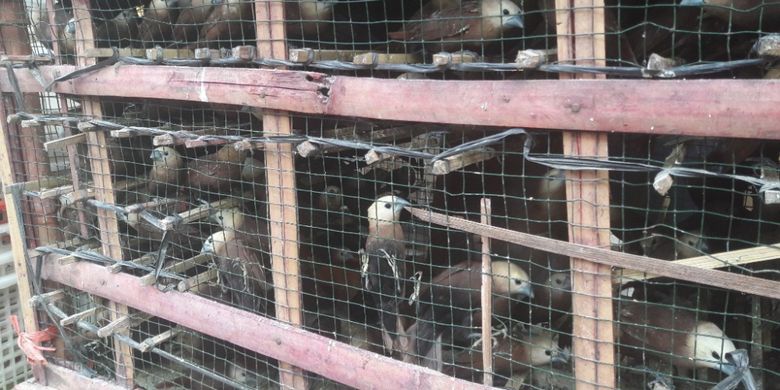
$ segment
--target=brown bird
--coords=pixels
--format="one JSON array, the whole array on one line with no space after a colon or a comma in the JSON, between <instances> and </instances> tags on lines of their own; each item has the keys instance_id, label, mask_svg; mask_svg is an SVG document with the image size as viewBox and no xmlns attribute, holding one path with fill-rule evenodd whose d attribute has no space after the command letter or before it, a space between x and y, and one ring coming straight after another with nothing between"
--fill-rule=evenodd
<instances>
[{"instance_id":1,"label":"brown bird","mask_svg":"<svg viewBox=\"0 0 780 390\"><path fill-rule=\"evenodd\" d=\"M547 329L538 329L534 327L527 331L515 332L496 339L493 349L493 373L507 379L513 376L525 374L534 366L540 366L555 362L560 363L567 363L570 355L568 349L561 348L558 343L558 335ZM476 344L454 356L454 364L446 363L443 368L443 373L463 379L480 382L483 376L483 367L482 348L476 346L485 340L480 340Z\"/></svg>"},{"instance_id":2,"label":"brown bird","mask_svg":"<svg viewBox=\"0 0 780 390\"><path fill-rule=\"evenodd\" d=\"M179 44L184 44L197 41L199 34L199 29L209 16L214 8L214 3L210 0L189 0L189 7L181 3L181 10L176 20L173 32L173 38Z\"/></svg>"},{"instance_id":3,"label":"brown bird","mask_svg":"<svg viewBox=\"0 0 780 390\"><path fill-rule=\"evenodd\" d=\"M437 10L417 20L409 20L400 31L393 32L388 34L390 39L425 45L426 50L435 52L439 51L480 50L487 41L494 40L502 37L503 33L511 28L523 28L523 10L510 0L467 0L460 4Z\"/></svg>"},{"instance_id":4,"label":"brown bird","mask_svg":"<svg viewBox=\"0 0 780 390\"><path fill-rule=\"evenodd\" d=\"M529 301L532 306L529 323L536 324L545 322L549 323L553 323L571 310L571 273L569 271L551 272L544 282L534 286L534 297ZM525 317L526 313L522 309L520 312L521 317Z\"/></svg>"},{"instance_id":5,"label":"brown bird","mask_svg":"<svg viewBox=\"0 0 780 390\"><path fill-rule=\"evenodd\" d=\"M216 4L206 20L200 31L198 42L190 45L192 49L205 46L216 48L223 46L232 46L223 41L240 41L250 39L253 35L253 10L252 6L253 2L248 0L217 0L211 2Z\"/></svg>"},{"instance_id":6,"label":"brown bird","mask_svg":"<svg viewBox=\"0 0 780 390\"><path fill-rule=\"evenodd\" d=\"M245 152L236 150L232 144L227 144L215 153L190 161L187 167L187 182L190 188L204 192L216 192L223 193L229 191L241 176L242 167L245 157Z\"/></svg>"},{"instance_id":7,"label":"brown bird","mask_svg":"<svg viewBox=\"0 0 780 390\"><path fill-rule=\"evenodd\" d=\"M305 38L314 39L318 39L324 35L331 34L332 20L333 16L334 2L327 0L298 0L285 2L285 21L287 25L286 29L288 38L297 39Z\"/></svg>"},{"instance_id":8,"label":"brown bird","mask_svg":"<svg viewBox=\"0 0 780 390\"><path fill-rule=\"evenodd\" d=\"M136 42L138 35L138 28L140 19L135 8L130 8L123 11L113 18L98 24L95 31L95 38L97 47L117 47L121 48L133 46Z\"/></svg>"},{"instance_id":9,"label":"brown bird","mask_svg":"<svg viewBox=\"0 0 780 390\"><path fill-rule=\"evenodd\" d=\"M211 220L219 224L223 230L233 232L235 237L261 253L267 254L271 252L270 244L269 227L266 219L261 216L249 215L237 207L218 209L210 216ZM265 264L270 264L270 260Z\"/></svg>"},{"instance_id":10,"label":"brown bird","mask_svg":"<svg viewBox=\"0 0 780 390\"><path fill-rule=\"evenodd\" d=\"M467 261L449 268L432 279L429 287L420 292L418 315L417 322L408 335L409 339L407 350L416 354L418 358L428 357L434 341L445 333L450 333L454 344L465 344L465 340L469 340L480 323L475 323L474 312L480 309L481 296L480 292L482 271L480 262ZM493 317L508 317L512 299L518 300L535 297L527 272L517 265L503 260L493 260L492 264L493 280Z\"/></svg>"},{"instance_id":11,"label":"brown bird","mask_svg":"<svg viewBox=\"0 0 780 390\"><path fill-rule=\"evenodd\" d=\"M404 294L404 283L407 278L407 250L404 230L399 221L401 212L410 202L396 196L389 195L378 198L368 209L367 213L369 232L365 246L365 289L374 307L379 310L384 343L387 350L393 350L396 341L398 316L398 306Z\"/></svg>"},{"instance_id":12,"label":"brown bird","mask_svg":"<svg viewBox=\"0 0 780 390\"><path fill-rule=\"evenodd\" d=\"M718 326L711 322L700 320L696 312L679 308L673 308L666 306L658 306L638 301L622 301L615 307L619 309L619 341L622 346L628 346L633 348L626 348L627 352L650 353L661 359L670 359L680 374L687 375L690 370L702 368L716 369L730 376L737 368L727 361L727 355L737 349L733 343Z\"/></svg>"},{"instance_id":13,"label":"brown bird","mask_svg":"<svg viewBox=\"0 0 780 390\"><path fill-rule=\"evenodd\" d=\"M184 161L179 153L174 148L163 146L154 149L151 154L150 157L153 162L153 166L149 174L149 179L148 190L150 194L157 196L165 196L176 192L181 181L184 171Z\"/></svg>"},{"instance_id":14,"label":"brown bird","mask_svg":"<svg viewBox=\"0 0 780 390\"><path fill-rule=\"evenodd\" d=\"M35 34L39 41L49 50L53 49L52 41L56 39L58 43L59 55L70 55L74 53L75 49L75 43L76 23L71 11L63 7L62 3L55 3L55 25L50 25L48 13L44 2L32 1L30 9L30 16L34 29Z\"/></svg>"},{"instance_id":15,"label":"brown bird","mask_svg":"<svg viewBox=\"0 0 780 390\"><path fill-rule=\"evenodd\" d=\"M200 253L210 253L215 256L214 261L217 267L219 278L219 283L222 287L224 293L229 297L231 302L242 308L259 313L266 313L266 292L272 288L267 282L261 254L236 236L235 231L225 230L213 234L207 238Z\"/></svg>"},{"instance_id":16,"label":"brown bird","mask_svg":"<svg viewBox=\"0 0 780 390\"><path fill-rule=\"evenodd\" d=\"M649 233L640 243L645 256L668 260L674 260L702 256L709 253L709 245L707 240L700 231L696 230L688 232L677 230L676 237L654 232Z\"/></svg>"},{"instance_id":17,"label":"brown bird","mask_svg":"<svg viewBox=\"0 0 780 390\"><path fill-rule=\"evenodd\" d=\"M780 14L780 0L682 0L679 5L684 6L703 7L706 14L721 20L734 26L749 30L754 30L761 25L776 21Z\"/></svg>"},{"instance_id":18,"label":"brown bird","mask_svg":"<svg viewBox=\"0 0 780 390\"><path fill-rule=\"evenodd\" d=\"M142 21L138 28L140 41L144 47L153 47L156 45L165 45L173 36L173 24L176 20L182 6L188 6L189 1L183 0L153 0L150 4L145 7L143 14Z\"/></svg>"}]
</instances>

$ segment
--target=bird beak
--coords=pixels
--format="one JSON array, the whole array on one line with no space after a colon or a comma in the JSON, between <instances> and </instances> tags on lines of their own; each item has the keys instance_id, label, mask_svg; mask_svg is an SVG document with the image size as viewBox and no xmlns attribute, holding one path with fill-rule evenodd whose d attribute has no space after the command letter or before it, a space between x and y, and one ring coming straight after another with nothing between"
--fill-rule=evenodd
<instances>
[{"instance_id":1,"label":"bird beak","mask_svg":"<svg viewBox=\"0 0 780 390\"><path fill-rule=\"evenodd\" d=\"M150 158L154 161L162 161L163 159L163 153L157 150L153 150L150 156Z\"/></svg>"},{"instance_id":2,"label":"bird beak","mask_svg":"<svg viewBox=\"0 0 780 390\"><path fill-rule=\"evenodd\" d=\"M682 6L704 6L704 0L682 0L679 5Z\"/></svg>"},{"instance_id":3,"label":"bird beak","mask_svg":"<svg viewBox=\"0 0 780 390\"><path fill-rule=\"evenodd\" d=\"M556 364L565 364L569 363L570 359L570 350L567 348L561 348L556 346L551 352L551 363Z\"/></svg>"},{"instance_id":4,"label":"bird beak","mask_svg":"<svg viewBox=\"0 0 780 390\"><path fill-rule=\"evenodd\" d=\"M726 363L720 363L720 370L730 377L724 380L725 381L731 379L736 386L737 381L741 381L744 385L745 389L750 390L758 390L758 389L751 371L749 368L749 362L746 349L739 349L725 354ZM733 377L737 375L737 379Z\"/></svg>"},{"instance_id":5,"label":"bird beak","mask_svg":"<svg viewBox=\"0 0 780 390\"><path fill-rule=\"evenodd\" d=\"M530 283L528 282L523 282L520 286L516 293L517 295L521 296L521 300L525 298L526 297L530 300L534 298L534 295L532 287Z\"/></svg>"},{"instance_id":6,"label":"bird beak","mask_svg":"<svg viewBox=\"0 0 780 390\"><path fill-rule=\"evenodd\" d=\"M65 28L65 32L68 34L72 35L75 34L76 28L75 23L75 19L71 18L67 23Z\"/></svg>"},{"instance_id":7,"label":"bird beak","mask_svg":"<svg viewBox=\"0 0 780 390\"><path fill-rule=\"evenodd\" d=\"M411 207L412 205L410 202L402 198L397 197L394 205L398 210L402 210L407 207Z\"/></svg>"},{"instance_id":8,"label":"bird beak","mask_svg":"<svg viewBox=\"0 0 780 390\"><path fill-rule=\"evenodd\" d=\"M521 29L525 28L524 27L524 23L523 16L521 15L514 15L506 19L503 23L505 27L513 27Z\"/></svg>"}]
</instances>

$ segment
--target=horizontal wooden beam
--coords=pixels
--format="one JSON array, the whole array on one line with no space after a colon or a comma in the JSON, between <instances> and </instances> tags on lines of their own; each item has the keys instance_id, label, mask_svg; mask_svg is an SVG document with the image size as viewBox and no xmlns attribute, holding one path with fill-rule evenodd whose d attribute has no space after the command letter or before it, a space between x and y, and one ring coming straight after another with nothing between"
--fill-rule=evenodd
<instances>
[{"instance_id":1,"label":"horizontal wooden beam","mask_svg":"<svg viewBox=\"0 0 780 390\"><path fill-rule=\"evenodd\" d=\"M414 217L426 222L486 237L516 244L539 250L620 268L712 286L780 300L780 282L772 280L712 269L702 268L693 265L663 260L568 242L488 225L454 216L450 216L418 208L407 208Z\"/></svg>"},{"instance_id":2,"label":"horizontal wooden beam","mask_svg":"<svg viewBox=\"0 0 780 390\"><path fill-rule=\"evenodd\" d=\"M362 388L448 388L471 389L487 387L451 377L435 371L389 358L330 339L278 321L241 310L192 294L175 291L163 292L152 286L142 286L138 277L122 273L114 274L108 268L85 262L78 262L62 266L51 260L42 271L42 277L110 300L167 320L193 330L237 345L353 387Z\"/></svg>"},{"instance_id":3,"label":"horizontal wooden beam","mask_svg":"<svg viewBox=\"0 0 780 390\"><path fill-rule=\"evenodd\" d=\"M315 72L233 68L156 66L123 65L102 69L81 77L56 84L52 90L57 93L97 96L115 96L195 101L283 110L304 113L359 117L376 119L470 125L559 129L769 139L780 139L780 111L775 108L780 98L780 80L524 80L491 81L419 80L412 83L403 80L331 76ZM16 75L22 92L40 93L44 88L28 69L16 69ZM75 70L74 66L39 66L42 77L47 81ZM0 69L0 91L12 92L5 69Z\"/></svg>"}]
</instances>

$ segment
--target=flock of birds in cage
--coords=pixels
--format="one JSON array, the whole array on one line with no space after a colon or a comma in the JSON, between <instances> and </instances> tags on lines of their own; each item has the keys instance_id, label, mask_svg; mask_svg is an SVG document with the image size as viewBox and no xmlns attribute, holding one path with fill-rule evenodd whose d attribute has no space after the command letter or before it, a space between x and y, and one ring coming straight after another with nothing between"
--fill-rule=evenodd
<instances>
[{"instance_id":1,"label":"flock of birds in cage","mask_svg":"<svg viewBox=\"0 0 780 390\"><path fill-rule=\"evenodd\" d=\"M477 221L482 197L493 199L492 225L568 241L566 172L525 161L521 151L524 140L507 139L498 152L465 169L434 177L422 159L398 158L373 167L355 162L352 150L325 150L322 155L295 159L303 327L319 334L477 383L482 380L481 237L437 227L411 217L404 209L423 206ZM120 146L113 140L109 152L116 183L139 179L117 191L117 202L129 212L120 221L124 258L143 260L157 270L175 270L174 264L194 258L208 258L192 269L178 268L185 278L215 269L215 276L189 288L257 314L273 317L276 311L264 154L241 149L232 143L191 148L173 145L153 147L151 137L137 136ZM653 188L653 174L615 171L610 174L613 249L670 261L779 242L780 206L766 202L755 186L724 177L678 177L663 196ZM624 281L614 303L615 328L622 366L641 373L639 381L686 385L694 370L714 370L729 376L739 369L743 343L750 338L750 298L672 281ZM529 384L546 388L571 388L572 285L569 258L491 239L493 280L492 321L495 384L510 386ZM777 174L778 145L759 141L627 135L609 137L611 155L629 161L663 162L715 172L766 178ZM475 130L437 126L435 131L414 133L428 140L419 144L444 148L478 136ZM89 202L66 206L60 216L69 238L83 236L79 212L94 216L88 225L98 226ZM194 207L207 210L207 221L188 221L165 233L151 221L184 214ZM561 135L537 133L533 152L560 154ZM326 127L326 121L306 120L306 128ZM769 373L776 368L772 350L765 361ZM774 314L769 314L763 326L775 329ZM158 281L164 286L171 275L161 272ZM746 378L747 389L756 386Z\"/></svg>"},{"instance_id":2,"label":"flock of birds in cage","mask_svg":"<svg viewBox=\"0 0 780 390\"><path fill-rule=\"evenodd\" d=\"M378 1L284 0L286 34L290 46L317 49L365 50L416 55L412 57L402 57L404 62L428 62L428 56L442 51L472 53L484 62L501 63L514 61L517 50L554 48L556 35L555 2L551 0L430 0L408 0L395 4ZM605 4L604 14L608 65L625 66L657 66L659 55L665 67L710 61L738 60L751 57L751 46L760 34L780 31L780 2L773 0L684 0L650 5L638 0L624 0ZM97 47L175 48L182 49L210 48L216 49L255 44L254 2L246 0L205 1L201 0L90 0L89 5L94 24L95 43ZM59 41L60 55L74 55L79 21L74 19L71 0L55 0L54 16L50 18L42 0L30 0L30 15L35 35L44 46L51 49L53 40ZM746 77L757 77L752 69L739 75Z\"/></svg>"}]
</instances>

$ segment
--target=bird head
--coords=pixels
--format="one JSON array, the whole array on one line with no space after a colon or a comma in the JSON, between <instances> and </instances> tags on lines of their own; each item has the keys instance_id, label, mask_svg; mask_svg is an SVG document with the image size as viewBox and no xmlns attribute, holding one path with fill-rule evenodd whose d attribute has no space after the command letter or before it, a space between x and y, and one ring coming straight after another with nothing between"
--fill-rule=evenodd
<instances>
[{"instance_id":1,"label":"bird head","mask_svg":"<svg viewBox=\"0 0 780 390\"><path fill-rule=\"evenodd\" d=\"M302 20L327 20L332 18L335 1L331 0L298 0Z\"/></svg>"},{"instance_id":2,"label":"bird head","mask_svg":"<svg viewBox=\"0 0 780 390\"><path fill-rule=\"evenodd\" d=\"M234 234L230 231L221 231L214 233L206 238L201 251L202 255L208 253L213 254L217 254L221 252L224 245L227 241L234 239Z\"/></svg>"},{"instance_id":3,"label":"bird head","mask_svg":"<svg viewBox=\"0 0 780 390\"><path fill-rule=\"evenodd\" d=\"M241 178L246 181L262 181L264 177L264 164L261 162L250 156L244 159L241 175Z\"/></svg>"},{"instance_id":4,"label":"bird head","mask_svg":"<svg viewBox=\"0 0 780 390\"><path fill-rule=\"evenodd\" d=\"M153 150L150 157L156 167L157 166L171 168L179 168L183 166L183 161L180 154L174 149L166 146L161 146L163 147L158 147Z\"/></svg>"},{"instance_id":5,"label":"bird head","mask_svg":"<svg viewBox=\"0 0 780 390\"><path fill-rule=\"evenodd\" d=\"M220 225L224 229L237 229L243 225L244 219L244 215L242 211L237 207L232 207L230 208L221 209L217 209L209 216L210 220Z\"/></svg>"},{"instance_id":6,"label":"bird head","mask_svg":"<svg viewBox=\"0 0 780 390\"><path fill-rule=\"evenodd\" d=\"M71 38L75 37L76 27L76 22L75 18L70 18L66 24L64 30L66 37Z\"/></svg>"},{"instance_id":7,"label":"bird head","mask_svg":"<svg viewBox=\"0 0 780 390\"><path fill-rule=\"evenodd\" d=\"M566 293L570 292L572 288L571 283L571 272L555 272L550 275L549 280L549 285L552 289L553 293Z\"/></svg>"},{"instance_id":8,"label":"bird head","mask_svg":"<svg viewBox=\"0 0 780 390\"><path fill-rule=\"evenodd\" d=\"M234 144L229 144L222 147L217 153L217 158L219 161L232 162L238 164L243 163L247 153L243 150L237 150Z\"/></svg>"},{"instance_id":9,"label":"bird head","mask_svg":"<svg viewBox=\"0 0 780 390\"><path fill-rule=\"evenodd\" d=\"M693 361L692 363L695 368L709 368L721 371L728 375L735 371L737 368L726 359L726 355L736 350L735 346L733 343L718 326L711 322L701 321L689 335L686 343L689 348L695 349L692 355Z\"/></svg>"},{"instance_id":10,"label":"bird head","mask_svg":"<svg viewBox=\"0 0 780 390\"><path fill-rule=\"evenodd\" d=\"M538 329L534 327L531 329L526 341L530 344L531 348L530 359L528 363L532 366L544 365L550 363L559 363L563 364L568 363L570 356L570 351L566 348L559 347L559 335L547 329Z\"/></svg>"},{"instance_id":11,"label":"bird head","mask_svg":"<svg viewBox=\"0 0 780 390\"><path fill-rule=\"evenodd\" d=\"M677 237L675 244L675 249L678 258L687 258L699 256L709 253L709 247L706 240L701 233L698 231L684 232Z\"/></svg>"},{"instance_id":12,"label":"bird head","mask_svg":"<svg viewBox=\"0 0 780 390\"><path fill-rule=\"evenodd\" d=\"M481 7L482 15L489 23L496 27L500 27L505 30L512 28L524 29L524 21L523 12L521 8L511 0L483 0Z\"/></svg>"},{"instance_id":13,"label":"bird head","mask_svg":"<svg viewBox=\"0 0 780 390\"><path fill-rule=\"evenodd\" d=\"M493 273L493 287L496 292L516 297L520 299L528 298L533 300L534 294L528 274L519 266L508 261L493 261L491 265Z\"/></svg>"},{"instance_id":14,"label":"bird head","mask_svg":"<svg viewBox=\"0 0 780 390\"><path fill-rule=\"evenodd\" d=\"M565 173L563 170L555 169L551 169L543 176L541 185L540 186L539 198L544 199L561 199L565 198Z\"/></svg>"},{"instance_id":15,"label":"bird head","mask_svg":"<svg viewBox=\"0 0 780 390\"><path fill-rule=\"evenodd\" d=\"M368 209L368 217L369 221L389 223L399 221L401 212L405 207L412 205L407 200L393 195L389 195L387 196L383 196L377 199Z\"/></svg>"}]
</instances>

